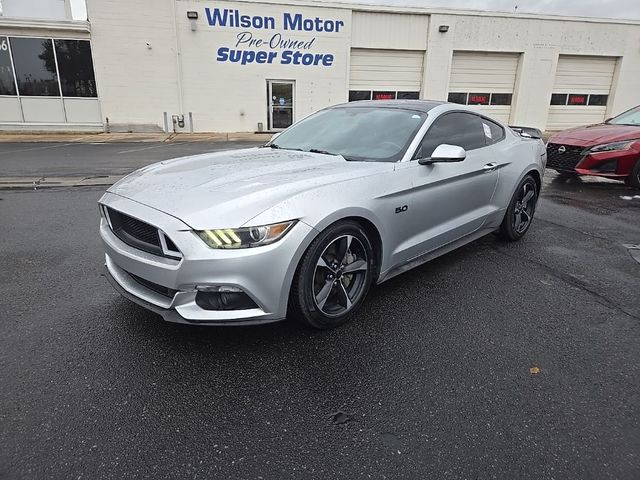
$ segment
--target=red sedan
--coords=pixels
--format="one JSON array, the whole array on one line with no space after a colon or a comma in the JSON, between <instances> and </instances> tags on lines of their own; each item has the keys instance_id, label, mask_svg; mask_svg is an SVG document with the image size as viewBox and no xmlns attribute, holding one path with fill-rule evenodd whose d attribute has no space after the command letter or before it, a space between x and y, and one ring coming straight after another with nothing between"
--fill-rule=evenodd
<instances>
[{"instance_id":1,"label":"red sedan","mask_svg":"<svg viewBox=\"0 0 640 480\"><path fill-rule=\"evenodd\" d=\"M592 175L625 181L629 185L640 189L640 105L600 124L591 125L570 129L553 135L549 140L547 146L547 167L555 170L564 175Z\"/></svg>"}]
</instances>

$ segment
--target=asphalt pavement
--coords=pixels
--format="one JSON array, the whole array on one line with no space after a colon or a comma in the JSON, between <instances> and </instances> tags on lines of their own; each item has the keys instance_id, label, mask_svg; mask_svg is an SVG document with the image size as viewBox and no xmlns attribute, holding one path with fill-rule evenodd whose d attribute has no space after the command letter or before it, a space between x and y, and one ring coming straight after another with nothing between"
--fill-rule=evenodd
<instances>
[{"instance_id":1,"label":"asphalt pavement","mask_svg":"<svg viewBox=\"0 0 640 480\"><path fill-rule=\"evenodd\" d=\"M506 245L491 235L372 289L362 311L346 326L329 332L310 331L290 321L256 327L206 328L170 324L116 294L103 276L96 203L104 188L62 188L0 192L0 479L124 479L153 478L190 479L640 479L640 264L631 256L640 242L640 197L620 183L592 181L564 183L549 173L532 228L521 242ZM188 153L204 144L140 150L118 157L118 146L73 146L36 150L23 148L15 159L0 146L0 167L21 170L20 161L36 171L56 155L62 169L86 162L94 168L125 171L148 161Z\"/></svg>"},{"instance_id":2,"label":"asphalt pavement","mask_svg":"<svg viewBox=\"0 0 640 480\"><path fill-rule=\"evenodd\" d=\"M24 142L0 142L0 177L56 177L110 175L123 175L148 164L167 159L221 150L252 147L265 143L264 140L256 141L177 141L170 142L143 142L139 143L125 142L40 142L36 143Z\"/></svg>"}]
</instances>

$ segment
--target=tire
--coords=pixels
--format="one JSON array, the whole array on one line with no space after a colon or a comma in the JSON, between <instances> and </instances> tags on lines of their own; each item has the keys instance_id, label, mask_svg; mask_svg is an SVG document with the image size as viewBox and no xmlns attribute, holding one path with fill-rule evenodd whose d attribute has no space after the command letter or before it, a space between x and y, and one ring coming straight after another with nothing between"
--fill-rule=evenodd
<instances>
[{"instance_id":1,"label":"tire","mask_svg":"<svg viewBox=\"0 0 640 480\"><path fill-rule=\"evenodd\" d=\"M307 249L300 262L293 280L289 298L289 315L300 321L307 326L319 329L328 329L337 327L347 322L364 301L374 277L376 263L371 242L361 225L353 221L341 221L330 226L318 235Z\"/></svg>"},{"instance_id":2,"label":"tire","mask_svg":"<svg viewBox=\"0 0 640 480\"><path fill-rule=\"evenodd\" d=\"M631 172L630 176L625 179L625 183L629 186L640 190L640 160L638 160L635 165Z\"/></svg>"},{"instance_id":3,"label":"tire","mask_svg":"<svg viewBox=\"0 0 640 480\"><path fill-rule=\"evenodd\" d=\"M498 231L498 235L501 239L512 242L520 240L528 230L533 220L538 197L538 186L534 178L530 175L526 175L518 185L506 211L505 216ZM524 203L524 197L528 197ZM526 220L526 224L522 223Z\"/></svg>"}]
</instances>

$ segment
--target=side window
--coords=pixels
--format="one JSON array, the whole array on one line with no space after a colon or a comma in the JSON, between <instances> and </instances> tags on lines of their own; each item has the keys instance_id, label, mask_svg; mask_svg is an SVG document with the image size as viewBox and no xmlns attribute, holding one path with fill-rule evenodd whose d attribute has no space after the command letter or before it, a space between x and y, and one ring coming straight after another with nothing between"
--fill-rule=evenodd
<instances>
[{"instance_id":1,"label":"side window","mask_svg":"<svg viewBox=\"0 0 640 480\"><path fill-rule=\"evenodd\" d=\"M505 133L502 127L494 122L484 118L482 118L483 129L486 141L486 145L492 145L500 141L505 138Z\"/></svg>"},{"instance_id":2,"label":"side window","mask_svg":"<svg viewBox=\"0 0 640 480\"><path fill-rule=\"evenodd\" d=\"M468 151L486 146L484 129L482 125L482 119L476 115L460 112L455 112L442 115L436 119L434 123L425 134L420 146L414 155L414 159L421 158L430 157L437 146L443 144L447 144L459 146Z\"/></svg>"}]
</instances>

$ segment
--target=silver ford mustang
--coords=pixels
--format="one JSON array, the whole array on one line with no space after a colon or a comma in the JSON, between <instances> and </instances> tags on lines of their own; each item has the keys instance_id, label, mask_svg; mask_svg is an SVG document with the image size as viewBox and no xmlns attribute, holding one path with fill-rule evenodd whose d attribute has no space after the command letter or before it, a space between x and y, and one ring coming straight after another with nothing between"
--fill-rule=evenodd
<instances>
[{"instance_id":1,"label":"silver ford mustang","mask_svg":"<svg viewBox=\"0 0 640 480\"><path fill-rule=\"evenodd\" d=\"M118 291L135 302L162 315L165 320L193 324L256 324L294 317L315 328L331 328L344 323L362 304L372 283L380 283L493 231L507 241L518 241L531 226L546 161L545 147L536 130L507 126L460 105L428 101L361 101L327 108L296 123L262 147L193 156L156 163L136 171L109 188L100 201L100 233L105 247L107 276Z\"/></svg>"}]
</instances>

